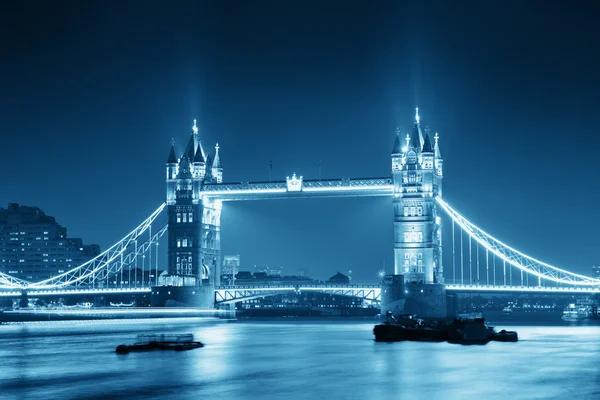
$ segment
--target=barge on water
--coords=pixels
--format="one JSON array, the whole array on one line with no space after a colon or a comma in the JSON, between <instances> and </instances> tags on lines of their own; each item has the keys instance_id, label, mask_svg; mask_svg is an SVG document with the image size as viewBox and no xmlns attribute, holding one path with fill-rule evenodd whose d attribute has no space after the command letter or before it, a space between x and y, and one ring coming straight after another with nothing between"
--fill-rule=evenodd
<instances>
[{"instance_id":1,"label":"barge on water","mask_svg":"<svg viewBox=\"0 0 600 400\"><path fill-rule=\"evenodd\" d=\"M180 351L204 347L203 342L195 341L192 334L147 334L145 335L138 335L136 343L129 345L122 344L118 346L115 351L120 354L126 354L133 351L168 350L175 350Z\"/></svg>"},{"instance_id":2,"label":"barge on water","mask_svg":"<svg viewBox=\"0 0 600 400\"><path fill-rule=\"evenodd\" d=\"M518 332L504 330L497 332L485 322L484 318L475 316L466 315L460 316L449 322L444 320L430 320L420 319L410 315L402 315L397 318L388 312L385 322L374 327L375 341L380 342L411 341L421 341L440 342L445 341L458 344L486 344L490 341L518 342Z\"/></svg>"}]
</instances>

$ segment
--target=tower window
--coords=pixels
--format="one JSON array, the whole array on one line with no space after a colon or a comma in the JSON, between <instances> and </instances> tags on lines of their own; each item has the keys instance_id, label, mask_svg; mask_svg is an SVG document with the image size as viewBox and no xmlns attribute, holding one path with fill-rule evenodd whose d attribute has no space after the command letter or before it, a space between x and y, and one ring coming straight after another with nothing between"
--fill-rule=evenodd
<instances>
[{"instance_id":1,"label":"tower window","mask_svg":"<svg viewBox=\"0 0 600 400\"><path fill-rule=\"evenodd\" d=\"M405 217L409 215L409 207L405 206L403 208L403 213Z\"/></svg>"},{"instance_id":2,"label":"tower window","mask_svg":"<svg viewBox=\"0 0 600 400\"><path fill-rule=\"evenodd\" d=\"M181 222L181 213L177 213L176 216L176 222L179 223Z\"/></svg>"},{"instance_id":3,"label":"tower window","mask_svg":"<svg viewBox=\"0 0 600 400\"><path fill-rule=\"evenodd\" d=\"M177 239L177 247L181 247L181 240L179 239Z\"/></svg>"},{"instance_id":4,"label":"tower window","mask_svg":"<svg viewBox=\"0 0 600 400\"><path fill-rule=\"evenodd\" d=\"M418 216L422 216L423 212L423 208L421 207L417 207L417 214Z\"/></svg>"},{"instance_id":5,"label":"tower window","mask_svg":"<svg viewBox=\"0 0 600 400\"><path fill-rule=\"evenodd\" d=\"M184 238L182 241L182 247L188 247L188 242L187 238Z\"/></svg>"},{"instance_id":6,"label":"tower window","mask_svg":"<svg viewBox=\"0 0 600 400\"><path fill-rule=\"evenodd\" d=\"M183 213L182 218L182 222L185 223L187 222L187 214L185 213Z\"/></svg>"},{"instance_id":7,"label":"tower window","mask_svg":"<svg viewBox=\"0 0 600 400\"><path fill-rule=\"evenodd\" d=\"M407 253L403 254L405 255L405 259L408 260L409 258L409 254Z\"/></svg>"},{"instance_id":8,"label":"tower window","mask_svg":"<svg viewBox=\"0 0 600 400\"><path fill-rule=\"evenodd\" d=\"M410 210L410 215L413 216L416 214L416 207L411 207Z\"/></svg>"},{"instance_id":9,"label":"tower window","mask_svg":"<svg viewBox=\"0 0 600 400\"><path fill-rule=\"evenodd\" d=\"M189 212L191 213L188 213L188 222L191 222L189 223L193 222L193 213Z\"/></svg>"}]
</instances>

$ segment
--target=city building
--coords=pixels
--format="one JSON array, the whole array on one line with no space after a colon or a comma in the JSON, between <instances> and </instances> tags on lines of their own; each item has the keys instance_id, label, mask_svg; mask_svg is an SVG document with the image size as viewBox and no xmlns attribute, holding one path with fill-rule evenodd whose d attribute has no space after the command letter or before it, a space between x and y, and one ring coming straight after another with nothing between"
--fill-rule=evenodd
<instances>
[{"instance_id":1,"label":"city building","mask_svg":"<svg viewBox=\"0 0 600 400\"><path fill-rule=\"evenodd\" d=\"M257 272L253 273L249 271L240 271L236 274L235 283L240 285L253 284L251 285L270 284L295 284L318 283L318 282L311 278L306 276L290 276L270 275L264 272Z\"/></svg>"},{"instance_id":2,"label":"city building","mask_svg":"<svg viewBox=\"0 0 600 400\"><path fill-rule=\"evenodd\" d=\"M235 276L240 270L240 255L227 255L223 257L222 267L221 274L221 283L231 285L235 284Z\"/></svg>"},{"instance_id":3,"label":"city building","mask_svg":"<svg viewBox=\"0 0 600 400\"><path fill-rule=\"evenodd\" d=\"M343 274L339 272L337 272L337 273L328 279L327 283L335 283L348 284L350 281L350 277Z\"/></svg>"},{"instance_id":4,"label":"city building","mask_svg":"<svg viewBox=\"0 0 600 400\"><path fill-rule=\"evenodd\" d=\"M100 254L100 248L97 244L83 245L82 239L67 237L67 229L56 222L54 217L47 215L38 207L22 206L16 203L10 203L7 208L0 208L0 271L20 279L36 281L47 279L67 271L83 263Z\"/></svg>"},{"instance_id":5,"label":"city building","mask_svg":"<svg viewBox=\"0 0 600 400\"><path fill-rule=\"evenodd\" d=\"M592 277L596 279L600 279L600 265L593 265L592 268Z\"/></svg>"},{"instance_id":6,"label":"city building","mask_svg":"<svg viewBox=\"0 0 600 400\"><path fill-rule=\"evenodd\" d=\"M254 272L257 273L265 273L266 275L273 276L283 276L283 267L279 266L269 267L268 265L260 266L255 265L254 268Z\"/></svg>"}]
</instances>

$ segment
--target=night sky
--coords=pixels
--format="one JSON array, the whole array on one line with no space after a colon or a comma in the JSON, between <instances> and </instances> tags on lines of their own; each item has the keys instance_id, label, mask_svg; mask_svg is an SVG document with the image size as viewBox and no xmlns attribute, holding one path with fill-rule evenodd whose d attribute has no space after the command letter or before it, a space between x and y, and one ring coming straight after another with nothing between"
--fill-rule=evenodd
<instances>
[{"instance_id":1,"label":"night sky","mask_svg":"<svg viewBox=\"0 0 600 400\"><path fill-rule=\"evenodd\" d=\"M8 1L0 3L0 121L1 145L0 206L13 202L39 206L68 228L69 234L106 248L126 234L165 200L165 165L172 137L181 152L196 117L207 150L219 142L225 182L269 180L269 159L273 162L273 180L281 180L295 172L307 178L317 178L320 159L323 178L391 176L390 155L397 125L404 134L412 125L415 105L420 107L421 122L439 135L445 163L444 198L468 218L503 241L539 259L589 276L591 264L600 263L598 157L599 64L600 32L597 11L583 2L528 1L418 2L281 1L265 2ZM302 268L321 278L352 269L355 281L374 280L385 262L388 273L393 269L392 207L390 198L363 198L226 203L222 219L223 254L241 254L242 270L257 264L282 265L287 274Z\"/></svg>"}]
</instances>

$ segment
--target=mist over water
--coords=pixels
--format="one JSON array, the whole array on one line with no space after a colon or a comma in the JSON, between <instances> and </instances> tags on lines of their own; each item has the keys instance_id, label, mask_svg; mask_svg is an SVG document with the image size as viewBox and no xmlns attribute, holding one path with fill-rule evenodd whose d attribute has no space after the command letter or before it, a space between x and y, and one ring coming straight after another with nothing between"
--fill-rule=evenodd
<instances>
[{"instance_id":1,"label":"mist over water","mask_svg":"<svg viewBox=\"0 0 600 400\"><path fill-rule=\"evenodd\" d=\"M190 319L159 321L117 321L10 325L0 326L0 395L1 399L155 398L200 399L419 399L424 398L463 399L600 399L600 325L525 326L498 324L498 329L517 329L522 340L517 343L492 342L485 346L464 346L445 343L374 343L372 334L373 322L311 320L223 322ZM136 333L192 333L207 345L203 348L184 352L160 351L118 355L113 351L118 344L134 342Z\"/></svg>"}]
</instances>

